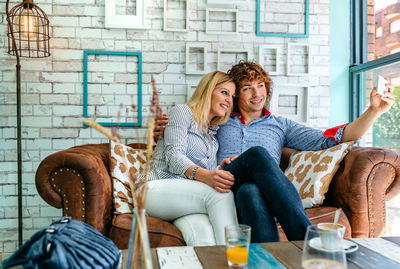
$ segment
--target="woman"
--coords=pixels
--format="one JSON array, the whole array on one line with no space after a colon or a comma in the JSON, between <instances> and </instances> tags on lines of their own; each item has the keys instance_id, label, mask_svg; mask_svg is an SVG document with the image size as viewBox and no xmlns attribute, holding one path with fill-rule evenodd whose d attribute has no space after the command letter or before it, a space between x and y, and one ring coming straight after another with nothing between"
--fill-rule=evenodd
<instances>
[{"instance_id":1,"label":"woman","mask_svg":"<svg viewBox=\"0 0 400 269\"><path fill-rule=\"evenodd\" d=\"M192 214L207 214L213 228L216 244L225 244L224 235L224 227L228 225L237 224L236 211L232 194L227 187L233 186L234 178L230 172L222 170L234 157L224 159L217 169L217 160L218 142L216 138L216 131L219 125L227 121L232 109L233 97L235 90L235 85L230 77L222 72L216 71L206 75L200 82L192 97L186 105L178 105L171 110L163 138L158 143L153 156L152 168L149 176L148 191L146 202L146 209L149 215L169 221Z\"/></svg>"}]
</instances>

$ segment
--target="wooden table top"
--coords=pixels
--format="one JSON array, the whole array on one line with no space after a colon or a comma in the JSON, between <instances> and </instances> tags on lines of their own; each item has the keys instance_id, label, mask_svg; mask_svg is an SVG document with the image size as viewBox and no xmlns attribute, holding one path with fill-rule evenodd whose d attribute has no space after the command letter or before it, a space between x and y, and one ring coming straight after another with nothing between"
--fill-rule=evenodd
<instances>
[{"instance_id":1,"label":"wooden table top","mask_svg":"<svg viewBox=\"0 0 400 269\"><path fill-rule=\"evenodd\" d=\"M276 242L272 243L262 243L261 245L265 248L278 260L289 269L301 269L301 262L302 248L298 246L302 245L301 241L297 246L296 242ZM225 246L210 246L206 247L196 247L194 248L198 257L201 262L204 269L227 269L231 268L227 264L226 257L226 253ZM156 249L151 249L153 259L153 263L154 269L160 269L157 256ZM123 255L122 259L123 269L126 262L127 250L123 250Z\"/></svg>"},{"instance_id":2,"label":"wooden table top","mask_svg":"<svg viewBox=\"0 0 400 269\"><path fill-rule=\"evenodd\" d=\"M296 241L292 242L284 242L262 243L261 245L281 263L289 269L301 269L301 262L303 245L303 241ZM371 250L359 245L360 249L351 254L347 254L347 261L348 269L361 269L370 268L374 269L381 268L379 265L385 266L384 268L400 268L400 263L397 263ZM208 247L194 247L195 251L204 269L228 269L229 267L226 260L226 252L224 246L210 246ZM151 249L154 269L160 269L156 249ZM384 239L399 246L400 246L400 237L392 237ZM127 254L127 250L123 250L122 264L125 264ZM368 258L373 259L378 262L368 262ZM372 238L367 240L373 240L378 238ZM389 263L390 267L387 267Z\"/></svg>"}]
</instances>

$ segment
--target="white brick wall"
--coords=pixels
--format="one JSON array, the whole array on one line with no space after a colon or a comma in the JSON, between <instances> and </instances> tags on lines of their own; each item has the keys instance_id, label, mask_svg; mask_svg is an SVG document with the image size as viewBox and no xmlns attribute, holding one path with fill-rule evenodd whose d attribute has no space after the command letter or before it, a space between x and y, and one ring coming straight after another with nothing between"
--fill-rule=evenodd
<instances>
[{"instance_id":1,"label":"white brick wall","mask_svg":"<svg viewBox=\"0 0 400 269\"><path fill-rule=\"evenodd\" d=\"M255 36L255 0L249 0L248 5L239 7L239 33L235 35L214 35L205 33L205 16L206 0L189 1L189 33L164 32L162 23L163 13L163 0L147 1L147 30L104 29L104 1L92 0L77 0L65 2L60 0L38 0L34 2L44 9L50 20L51 28L51 57L42 59L21 59L22 70L23 156L24 160L23 171L24 240L28 239L34 232L61 216L61 211L48 206L39 196L34 185L34 174L41 160L52 153L72 146L90 143L99 143L107 141L104 137L93 130L82 127L78 117L82 115L83 50L138 51L143 52L143 102L144 124L146 124L151 96L150 77L154 74L160 94L160 102L165 110L173 105L185 102L186 84L196 84L202 76L185 75L185 52L186 42L207 42L211 46L208 54L209 72L216 68L216 56L218 48L224 49L241 48L250 50L253 58L257 58L258 46L262 44L274 44L280 46L283 54L279 59L282 73L273 77L274 82L281 84L290 84L297 83L310 85L309 125L320 128L327 128L329 123L329 0L310 0L310 37L306 39L261 37ZM0 0L2 21L0 28L0 224L0 253L14 251L17 246L17 208L16 141L15 58L6 54L7 44L4 14L5 0ZM286 64L287 42L310 43L310 75L307 77L285 76ZM122 71L115 76L111 75L100 80L109 80L109 85L91 85L90 94L100 94L112 85L123 90L125 82L132 77L124 74L125 66L116 65L111 68ZM90 62L90 71L110 71L107 65ZM99 106L99 111L116 120L115 109L108 109L104 106ZM135 131L123 129L121 132L129 142L134 142ZM231 27L231 21L226 25L213 25L222 29ZM138 131L143 138L144 128ZM290 3L288 8L293 9L294 5ZM275 8L281 10L282 4Z\"/></svg>"}]
</instances>

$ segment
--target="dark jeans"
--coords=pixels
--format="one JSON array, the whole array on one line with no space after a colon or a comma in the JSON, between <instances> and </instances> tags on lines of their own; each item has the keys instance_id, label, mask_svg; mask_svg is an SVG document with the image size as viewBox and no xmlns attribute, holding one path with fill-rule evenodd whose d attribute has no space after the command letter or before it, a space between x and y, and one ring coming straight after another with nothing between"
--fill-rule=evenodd
<instances>
[{"instance_id":1,"label":"dark jeans","mask_svg":"<svg viewBox=\"0 0 400 269\"><path fill-rule=\"evenodd\" d=\"M303 207L298 193L292 184L265 148L257 146L249 149L243 153L230 164L224 168L235 176L235 183L231 189L235 195L236 203L238 212L241 218L241 222L252 227L251 236L251 242L268 242L279 241L279 235L276 223L275 218L279 221L289 241L290 240L304 240L307 226L311 224Z\"/></svg>"}]
</instances>

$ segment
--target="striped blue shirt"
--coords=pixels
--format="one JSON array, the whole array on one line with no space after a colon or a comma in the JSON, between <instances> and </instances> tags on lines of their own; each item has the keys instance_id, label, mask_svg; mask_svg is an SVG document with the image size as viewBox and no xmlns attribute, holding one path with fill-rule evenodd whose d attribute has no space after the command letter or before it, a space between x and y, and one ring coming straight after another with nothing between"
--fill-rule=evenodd
<instances>
[{"instance_id":1,"label":"striped blue shirt","mask_svg":"<svg viewBox=\"0 0 400 269\"><path fill-rule=\"evenodd\" d=\"M345 125L337 130L334 138L323 136L323 132L319 130L311 128L282 117L272 115L269 111L265 109L264 116L253 121L248 125L245 124L238 113L232 113L228 121L219 128L217 135L220 146L218 153L218 162L232 155L239 155L248 149L255 146L263 146L275 160L279 164L281 156L282 150L285 146L296 150L310 150L314 151L328 148L336 145L336 141L340 142Z\"/></svg>"},{"instance_id":2,"label":"striped blue shirt","mask_svg":"<svg viewBox=\"0 0 400 269\"><path fill-rule=\"evenodd\" d=\"M216 132L219 126L214 126L209 128L207 133L200 130L198 124L194 121L191 109L186 105L181 104L172 108L169 114L169 120L165 130L163 138L158 142L155 150L152 156L152 165L148 180L171 178L186 178L184 173L190 166L195 165L211 170L216 169L217 165L217 160L218 142L216 138Z\"/></svg>"}]
</instances>

